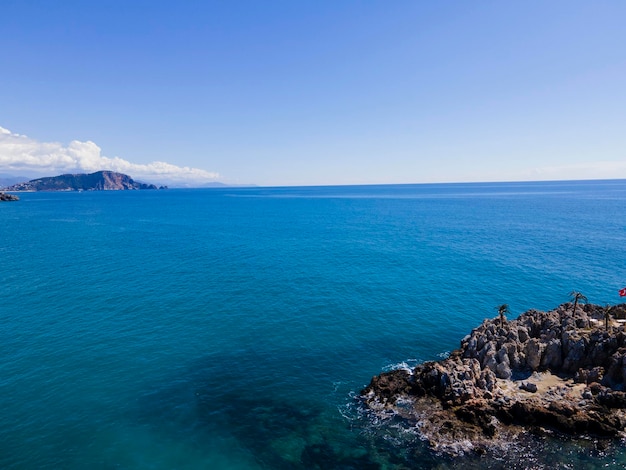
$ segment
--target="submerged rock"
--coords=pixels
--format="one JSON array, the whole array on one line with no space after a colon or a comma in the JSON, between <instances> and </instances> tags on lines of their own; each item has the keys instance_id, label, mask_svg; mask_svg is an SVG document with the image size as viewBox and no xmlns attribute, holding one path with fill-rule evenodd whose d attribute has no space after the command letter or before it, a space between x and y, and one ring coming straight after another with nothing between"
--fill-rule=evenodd
<instances>
[{"instance_id":1,"label":"submerged rock","mask_svg":"<svg viewBox=\"0 0 626 470\"><path fill-rule=\"evenodd\" d=\"M461 347L444 360L421 364L411 371L395 370L376 376L361 393L363 404L381 416L397 415L417 424L416 429L436 450L451 454L457 454L469 451L483 452L487 448L504 444L526 429L537 430L545 429L572 436L592 435L613 438L623 436L626 426L626 339L620 323L612 321L607 332L605 322L606 307L586 305L573 311L573 304L567 303L549 312L527 311L516 320L500 325L499 319L486 320L461 341ZM626 314L626 304L612 307L611 314L616 318Z\"/></svg>"}]
</instances>

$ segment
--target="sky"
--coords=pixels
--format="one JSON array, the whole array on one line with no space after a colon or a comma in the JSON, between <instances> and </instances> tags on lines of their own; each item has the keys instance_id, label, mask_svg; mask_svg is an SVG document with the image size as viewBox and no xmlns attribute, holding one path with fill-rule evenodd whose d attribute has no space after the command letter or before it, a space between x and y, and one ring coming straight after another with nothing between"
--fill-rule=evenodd
<instances>
[{"instance_id":1,"label":"sky","mask_svg":"<svg viewBox=\"0 0 626 470\"><path fill-rule=\"evenodd\" d=\"M544 1L309 0L233 1L2 0L0 23L0 173L38 176L109 169L152 183L197 187L212 181L270 186L626 178L626 1Z\"/></svg>"}]
</instances>

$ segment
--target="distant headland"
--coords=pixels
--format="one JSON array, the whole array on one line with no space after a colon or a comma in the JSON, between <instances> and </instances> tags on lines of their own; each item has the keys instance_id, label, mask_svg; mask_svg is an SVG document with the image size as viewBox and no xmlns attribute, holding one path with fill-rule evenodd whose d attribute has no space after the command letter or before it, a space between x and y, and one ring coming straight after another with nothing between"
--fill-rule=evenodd
<instances>
[{"instance_id":1,"label":"distant headland","mask_svg":"<svg viewBox=\"0 0 626 470\"><path fill-rule=\"evenodd\" d=\"M611 439L623 437L626 430L626 336L624 330L626 304L609 307L588 304L580 307L577 297L573 303L564 304L549 312L531 310L512 321L506 321L502 313L500 318L485 321L462 340L460 347L443 360L425 363L412 369L398 369L376 376L361 393L361 398L366 407L379 418L400 417L437 451L456 456L470 451L481 453L502 448L525 432Z\"/></svg>"},{"instance_id":2,"label":"distant headland","mask_svg":"<svg viewBox=\"0 0 626 470\"><path fill-rule=\"evenodd\" d=\"M51 177L44 177L31 180L27 182L19 183L9 186L3 190L8 191L17 192L22 191L93 191L116 190L129 190L166 189L166 186L157 187L156 185L137 182L127 175L121 173L110 171L99 171L88 174L67 174Z\"/></svg>"}]
</instances>

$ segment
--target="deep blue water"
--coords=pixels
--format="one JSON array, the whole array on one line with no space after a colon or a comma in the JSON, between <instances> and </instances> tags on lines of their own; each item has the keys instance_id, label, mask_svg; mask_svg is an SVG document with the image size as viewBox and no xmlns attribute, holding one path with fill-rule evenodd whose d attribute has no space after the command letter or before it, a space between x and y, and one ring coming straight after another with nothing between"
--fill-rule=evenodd
<instances>
[{"instance_id":1,"label":"deep blue water","mask_svg":"<svg viewBox=\"0 0 626 470\"><path fill-rule=\"evenodd\" d=\"M617 290L626 286L626 181L620 181L185 190L124 192L24 193L18 203L0 203L0 411L0 468L13 469L291 469L509 468L624 468L626 449L620 445L598 452L591 441L578 442L533 438L504 455L451 459L431 454L415 435L400 427L374 424L360 414L353 397L374 375L395 364L436 359L458 346L460 339L486 317L496 317L495 306L508 302L514 317L530 308L549 309L567 301L570 290L581 290L594 304L618 303Z\"/></svg>"}]
</instances>

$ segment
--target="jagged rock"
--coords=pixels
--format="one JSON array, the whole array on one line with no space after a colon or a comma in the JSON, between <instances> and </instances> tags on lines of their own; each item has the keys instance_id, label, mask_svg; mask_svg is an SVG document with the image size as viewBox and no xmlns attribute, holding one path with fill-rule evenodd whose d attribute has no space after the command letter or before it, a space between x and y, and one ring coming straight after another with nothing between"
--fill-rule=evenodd
<instances>
[{"instance_id":1,"label":"jagged rock","mask_svg":"<svg viewBox=\"0 0 626 470\"><path fill-rule=\"evenodd\" d=\"M504 363L501 363L497 365L496 370L496 374L497 378L503 379L507 379L511 378L512 374L511 368L510 368L508 364Z\"/></svg>"},{"instance_id":2,"label":"jagged rock","mask_svg":"<svg viewBox=\"0 0 626 470\"><path fill-rule=\"evenodd\" d=\"M524 326L519 326L517 331L518 333L518 338L520 343L524 343L529 340L529 336L528 329Z\"/></svg>"},{"instance_id":3,"label":"jagged rock","mask_svg":"<svg viewBox=\"0 0 626 470\"><path fill-rule=\"evenodd\" d=\"M543 356L541 364L542 366L552 370L557 370L561 368L563 360L562 359L562 351L561 342L559 338L552 338L547 344L545 350L545 355Z\"/></svg>"},{"instance_id":4,"label":"jagged rock","mask_svg":"<svg viewBox=\"0 0 626 470\"><path fill-rule=\"evenodd\" d=\"M525 382L520 385L520 389L533 393L536 393L538 389L537 385L533 383L527 382Z\"/></svg>"},{"instance_id":5,"label":"jagged rock","mask_svg":"<svg viewBox=\"0 0 626 470\"><path fill-rule=\"evenodd\" d=\"M574 376L574 381L578 383L584 383L588 384L595 383L602 381L604 374L604 367L594 367L590 369L579 369Z\"/></svg>"},{"instance_id":6,"label":"jagged rock","mask_svg":"<svg viewBox=\"0 0 626 470\"><path fill-rule=\"evenodd\" d=\"M596 395L606 388L596 382L593 382L589 384L589 389L593 395Z\"/></svg>"},{"instance_id":7,"label":"jagged rock","mask_svg":"<svg viewBox=\"0 0 626 470\"><path fill-rule=\"evenodd\" d=\"M440 451L453 454L471 449L485 449L489 442L497 442L502 426L530 426L550 429L569 435L594 434L600 436L620 436L626 429L626 336L622 331L609 332L604 328L605 307L585 305L573 312L573 305L568 302L549 312L528 311L501 327L498 319L485 321L462 340L460 349L452 352L447 359L418 365L411 373L404 371L393 371L376 376L362 392L363 402L373 410L394 410L399 399L403 397L400 416L409 416L423 424L420 428L424 438ZM612 308L611 312L626 311L626 303ZM514 380L515 376L530 377L526 380ZM441 405L433 407L430 400L434 400ZM458 446L459 439L468 445Z\"/></svg>"},{"instance_id":8,"label":"jagged rock","mask_svg":"<svg viewBox=\"0 0 626 470\"><path fill-rule=\"evenodd\" d=\"M0 193L0 201L18 201L19 199L20 198L14 195L1 192Z\"/></svg>"},{"instance_id":9,"label":"jagged rock","mask_svg":"<svg viewBox=\"0 0 626 470\"><path fill-rule=\"evenodd\" d=\"M626 393L622 391L618 391L605 388L599 392L596 398L599 403L610 408L626 408Z\"/></svg>"},{"instance_id":10,"label":"jagged rock","mask_svg":"<svg viewBox=\"0 0 626 470\"><path fill-rule=\"evenodd\" d=\"M378 397L386 401L391 400L393 402L403 393L409 393L411 387L409 382L410 380L410 374L405 370L396 370L372 378L371 386L376 389Z\"/></svg>"},{"instance_id":11,"label":"jagged rock","mask_svg":"<svg viewBox=\"0 0 626 470\"><path fill-rule=\"evenodd\" d=\"M532 338L526 345L524 350L526 358L526 363L528 367L532 370L537 370L541 363L541 357L546 345L537 338Z\"/></svg>"}]
</instances>

